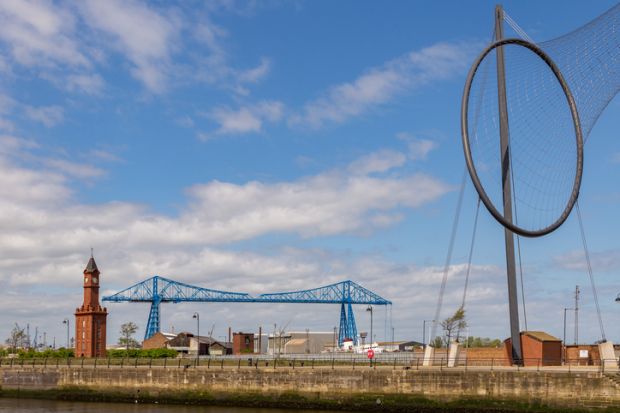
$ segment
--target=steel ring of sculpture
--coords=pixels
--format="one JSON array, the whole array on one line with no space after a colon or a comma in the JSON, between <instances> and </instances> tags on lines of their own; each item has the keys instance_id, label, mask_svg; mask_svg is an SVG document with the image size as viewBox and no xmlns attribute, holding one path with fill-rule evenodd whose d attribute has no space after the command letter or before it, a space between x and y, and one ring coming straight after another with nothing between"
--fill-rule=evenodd
<instances>
[{"instance_id":1,"label":"steel ring of sculpture","mask_svg":"<svg viewBox=\"0 0 620 413\"><path fill-rule=\"evenodd\" d=\"M549 56L535 44L519 39L504 39L495 42L488 46L479 56L472 66L467 78L462 99L461 120L462 141L467 167L473 183L480 198L491 215L504 227L519 235L530 237L542 236L552 232L562 225L569 215L577 200L581 183L583 168L583 137L576 103L566 81L557 66ZM528 49L540 57L552 71L564 92L571 114L575 131L577 155L576 166L576 172L570 197L564 209L556 221L541 229L533 230L522 228L505 219L489 198L478 176L472 156L469 141L468 121L469 97L473 80L480 65L487 55L496 48L505 45L517 45Z\"/></svg>"}]
</instances>

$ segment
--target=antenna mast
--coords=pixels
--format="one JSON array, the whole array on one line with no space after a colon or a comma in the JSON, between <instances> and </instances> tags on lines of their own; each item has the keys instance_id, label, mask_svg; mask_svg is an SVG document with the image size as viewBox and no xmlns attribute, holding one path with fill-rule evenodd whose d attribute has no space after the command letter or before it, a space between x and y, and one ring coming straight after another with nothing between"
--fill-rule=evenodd
<instances>
[{"instance_id":1,"label":"antenna mast","mask_svg":"<svg viewBox=\"0 0 620 413\"><path fill-rule=\"evenodd\" d=\"M574 338L574 343L576 346L579 342L578 337L578 320L579 304L578 306L580 290L578 285L576 285L575 290L575 304L574 309L575 313Z\"/></svg>"}]
</instances>

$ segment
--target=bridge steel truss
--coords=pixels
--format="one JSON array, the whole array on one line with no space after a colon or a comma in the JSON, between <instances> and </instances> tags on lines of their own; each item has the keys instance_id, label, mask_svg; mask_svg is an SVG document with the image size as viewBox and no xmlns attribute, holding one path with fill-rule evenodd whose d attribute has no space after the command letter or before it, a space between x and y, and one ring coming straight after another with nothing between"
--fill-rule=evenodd
<instances>
[{"instance_id":1,"label":"bridge steel truss","mask_svg":"<svg viewBox=\"0 0 620 413\"><path fill-rule=\"evenodd\" d=\"M357 345L359 341L352 304L373 305L392 305L390 301L352 281L348 280L325 286L306 290L263 294L254 297L246 293L223 291L204 288L183 283L159 276L154 276L112 295L103 297L102 301L113 302L142 302L151 303L145 336L145 340L160 331L160 307L162 303L197 302L287 303L324 304L339 304L341 309L338 342L340 347L346 339L351 339Z\"/></svg>"}]
</instances>

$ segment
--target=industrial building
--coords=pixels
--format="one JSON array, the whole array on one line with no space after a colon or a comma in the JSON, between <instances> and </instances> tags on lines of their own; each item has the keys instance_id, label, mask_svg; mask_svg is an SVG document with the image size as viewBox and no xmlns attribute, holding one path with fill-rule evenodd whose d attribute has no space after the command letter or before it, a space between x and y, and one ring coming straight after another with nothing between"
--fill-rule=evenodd
<instances>
[{"instance_id":1,"label":"industrial building","mask_svg":"<svg viewBox=\"0 0 620 413\"><path fill-rule=\"evenodd\" d=\"M333 347L336 339L333 331L329 332L312 332L308 331L296 332L292 332L279 333L269 334L268 339L268 344L267 353L271 355L286 354L315 354L323 352L328 347Z\"/></svg>"},{"instance_id":2,"label":"industrial building","mask_svg":"<svg viewBox=\"0 0 620 413\"><path fill-rule=\"evenodd\" d=\"M176 350L181 355L196 356L197 354L202 355L206 355L219 356L232 354L232 343L225 343L217 341L210 337L202 336L198 337L191 333L182 332L172 339L166 342L165 346L170 349Z\"/></svg>"}]
</instances>

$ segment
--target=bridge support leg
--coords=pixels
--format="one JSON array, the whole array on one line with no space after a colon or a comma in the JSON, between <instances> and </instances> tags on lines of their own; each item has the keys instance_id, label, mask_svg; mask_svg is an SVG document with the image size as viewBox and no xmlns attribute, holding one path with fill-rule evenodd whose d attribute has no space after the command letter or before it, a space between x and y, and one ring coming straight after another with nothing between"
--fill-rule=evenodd
<instances>
[{"instance_id":1,"label":"bridge support leg","mask_svg":"<svg viewBox=\"0 0 620 413\"><path fill-rule=\"evenodd\" d=\"M149 338L155 334L160 331L160 300L153 300L151 304L147 326L145 334L145 340Z\"/></svg>"},{"instance_id":2,"label":"bridge support leg","mask_svg":"<svg viewBox=\"0 0 620 413\"><path fill-rule=\"evenodd\" d=\"M347 319L348 325L348 331L355 345L358 345L359 343L356 324L352 306L350 302L348 304L348 315Z\"/></svg>"},{"instance_id":3,"label":"bridge support leg","mask_svg":"<svg viewBox=\"0 0 620 413\"><path fill-rule=\"evenodd\" d=\"M342 347L345 338L347 338L348 328L347 317L346 313L345 304L343 303L342 302L341 307L340 322L338 340L338 347Z\"/></svg>"}]
</instances>

